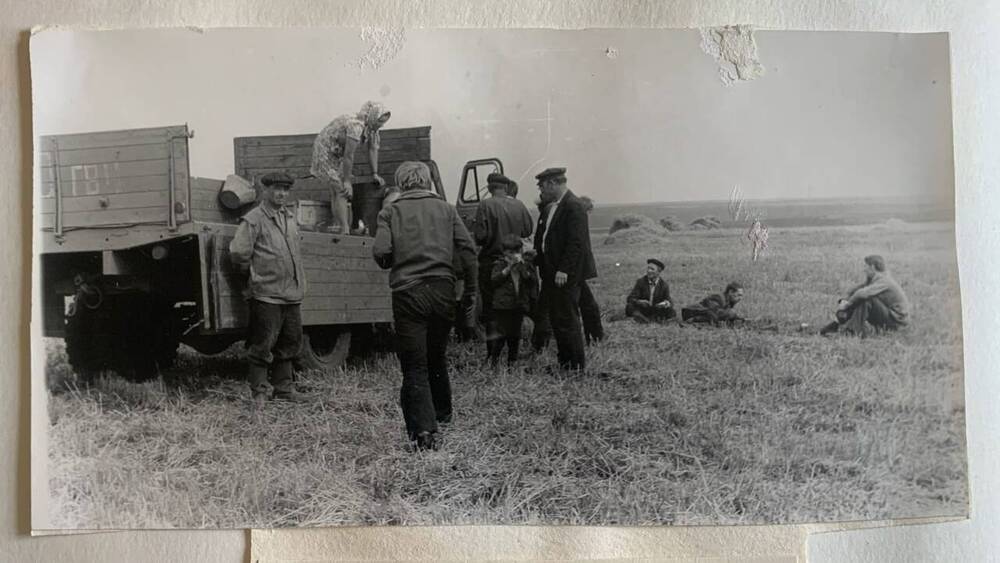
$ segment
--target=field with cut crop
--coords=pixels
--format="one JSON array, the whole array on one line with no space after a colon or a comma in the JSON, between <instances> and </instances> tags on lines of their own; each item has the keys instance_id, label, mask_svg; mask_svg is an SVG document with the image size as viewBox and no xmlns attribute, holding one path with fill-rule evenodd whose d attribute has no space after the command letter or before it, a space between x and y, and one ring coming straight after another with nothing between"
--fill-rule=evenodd
<instances>
[{"instance_id":1,"label":"field with cut crop","mask_svg":"<svg viewBox=\"0 0 1000 563\"><path fill-rule=\"evenodd\" d=\"M239 346L212 358L183 349L173 383L131 384L111 377L77 390L60 341L49 341L49 498L53 522L64 527L267 527L342 524L726 524L849 520L965 514L967 504L961 328L953 223L892 223L888 225L772 228L768 253L754 263L738 229L683 231L607 245L602 234L593 239L600 277L592 286L603 308L608 340L587 349L592 374L550 377L537 368L554 362L554 346L540 358L526 354L516 369L487 370L481 343L450 346L456 415L438 452L409 452L397 403L399 376L395 357L384 355L353 363L334 373L304 373L298 383L311 402L294 406L271 403L256 413L248 400ZM741 312L755 321L738 329L637 325L621 318L625 297L648 257L663 258L675 303L690 303L736 279L747 287ZM912 326L897 334L864 339L816 336L840 293L863 278L861 257L880 252L913 302Z\"/></svg>"}]
</instances>

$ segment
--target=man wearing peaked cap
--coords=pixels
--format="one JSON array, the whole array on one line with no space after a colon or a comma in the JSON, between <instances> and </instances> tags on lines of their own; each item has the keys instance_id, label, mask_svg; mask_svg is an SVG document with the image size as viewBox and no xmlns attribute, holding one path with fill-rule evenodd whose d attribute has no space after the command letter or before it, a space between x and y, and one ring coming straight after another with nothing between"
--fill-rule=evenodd
<instances>
[{"instance_id":1,"label":"man wearing peaked cap","mask_svg":"<svg viewBox=\"0 0 1000 563\"><path fill-rule=\"evenodd\" d=\"M643 324L650 322L664 322L676 317L676 312L671 299L668 284L660 277L665 267L664 262L651 257L647 262L646 273L636 281L632 290L627 298L626 309L626 315Z\"/></svg>"},{"instance_id":2,"label":"man wearing peaked cap","mask_svg":"<svg viewBox=\"0 0 1000 563\"><path fill-rule=\"evenodd\" d=\"M565 179L566 168L560 167L555 167L551 168L547 168L535 176L536 180L540 182L547 179L553 179L561 177Z\"/></svg>"},{"instance_id":3,"label":"man wearing peaked cap","mask_svg":"<svg viewBox=\"0 0 1000 563\"><path fill-rule=\"evenodd\" d=\"M492 185L496 184L499 185L508 186L511 184L511 180L504 175L498 172L492 172L487 177L487 184Z\"/></svg>"},{"instance_id":4,"label":"man wearing peaked cap","mask_svg":"<svg viewBox=\"0 0 1000 563\"><path fill-rule=\"evenodd\" d=\"M277 186L285 186L289 188L293 186L295 180L289 175L283 172L272 172L274 173L269 173L260 178L260 182L264 187Z\"/></svg>"},{"instance_id":5,"label":"man wearing peaked cap","mask_svg":"<svg viewBox=\"0 0 1000 563\"><path fill-rule=\"evenodd\" d=\"M523 239L531 236L534 226L529 212L523 203L510 195L511 180L498 171L488 175L487 180L491 197L480 203L471 228L476 242L480 247L478 259L479 271L480 309L479 322L484 325L488 351L492 342L501 337L492 312L493 284L491 274L495 263L503 257L502 240L512 234Z\"/></svg>"},{"instance_id":6,"label":"man wearing peaked cap","mask_svg":"<svg viewBox=\"0 0 1000 563\"><path fill-rule=\"evenodd\" d=\"M574 370L585 370L584 339L579 309L579 303L582 282L597 277L596 267L591 249L588 217L582 201L569 190L566 183L565 168L548 168L536 176L542 202L550 202L545 218L540 218L534 241L536 260L541 272L542 288L541 300L547 308L558 351L559 368Z\"/></svg>"},{"instance_id":7,"label":"man wearing peaked cap","mask_svg":"<svg viewBox=\"0 0 1000 563\"><path fill-rule=\"evenodd\" d=\"M292 361L298 357L302 342L302 328L300 306L305 294L306 282L300 247L298 226L294 214L284 206L294 179L286 173L270 173L260 179L263 189L260 203L242 217L230 246L231 261L242 272L248 273L249 317L247 337L249 370L248 378L254 400L259 406L267 399L269 379L274 399L300 402L306 400L293 390Z\"/></svg>"}]
</instances>

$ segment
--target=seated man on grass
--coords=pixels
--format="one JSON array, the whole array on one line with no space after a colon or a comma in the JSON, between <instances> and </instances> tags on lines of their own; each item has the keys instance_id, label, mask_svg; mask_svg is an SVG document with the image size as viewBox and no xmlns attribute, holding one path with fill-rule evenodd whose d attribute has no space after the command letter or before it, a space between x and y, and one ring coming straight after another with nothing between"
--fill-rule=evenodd
<instances>
[{"instance_id":1,"label":"seated man on grass","mask_svg":"<svg viewBox=\"0 0 1000 563\"><path fill-rule=\"evenodd\" d=\"M712 294L695 304L682 308L681 314L683 322L694 323L711 324L717 326L724 322L728 325L745 320L734 311L734 307L743 299L744 289L742 285L736 282L731 282L726 287L723 294Z\"/></svg>"},{"instance_id":2,"label":"seated man on grass","mask_svg":"<svg viewBox=\"0 0 1000 563\"><path fill-rule=\"evenodd\" d=\"M637 322L643 324L651 322L665 322L676 317L676 312L671 301L668 284L662 279L661 275L666 266L659 259L647 259L646 274L638 279L627 298L626 309L626 316L633 318Z\"/></svg>"},{"instance_id":3,"label":"seated man on grass","mask_svg":"<svg viewBox=\"0 0 1000 563\"><path fill-rule=\"evenodd\" d=\"M868 336L872 332L893 331L908 324L909 303L901 287L886 270L885 259L877 254L864 257L866 281L849 291L846 298L839 300L835 315L835 320L820 330L820 334L824 336L841 330L862 337Z\"/></svg>"}]
</instances>

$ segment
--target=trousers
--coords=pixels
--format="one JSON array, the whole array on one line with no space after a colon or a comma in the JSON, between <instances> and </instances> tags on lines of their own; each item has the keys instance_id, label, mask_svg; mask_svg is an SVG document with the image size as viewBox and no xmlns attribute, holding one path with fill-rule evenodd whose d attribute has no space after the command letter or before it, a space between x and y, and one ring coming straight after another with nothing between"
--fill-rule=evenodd
<instances>
[{"instance_id":1,"label":"trousers","mask_svg":"<svg viewBox=\"0 0 1000 563\"><path fill-rule=\"evenodd\" d=\"M454 281L439 278L424 281L412 287L392 293L392 308L397 341L397 354L402 374L402 383L400 391L400 403L408 435L414 441L421 432L438 432L437 422L450 418L452 411L452 396L446 356L448 336L455 319Z\"/></svg>"}]
</instances>

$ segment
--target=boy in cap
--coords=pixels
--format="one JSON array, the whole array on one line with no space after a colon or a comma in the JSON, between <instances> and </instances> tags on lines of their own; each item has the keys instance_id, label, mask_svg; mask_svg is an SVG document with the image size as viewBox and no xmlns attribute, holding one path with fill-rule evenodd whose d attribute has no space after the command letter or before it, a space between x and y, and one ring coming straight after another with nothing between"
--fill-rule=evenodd
<instances>
[{"instance_id":1,"label":"boy in cap","mask_svg":"<svg viewBox=\"0 0 1000 563\"><path fill-rule=\"evenodd\" d=\"M455 208L431 191L430 169L423 162L403 162L395 172L395 182L403 191L396 202L380 211L372 255L381 268L391 269L389 277L397 353L403 377L400 400L407 432L417 449L437 449L438 423L448 423L452 417L452 400L446 353L449 334L455 319L455 271L457 263L464 272L464 295L462 301L466 314L474 307L478 273L474 244Z\"/></svg>"},{"instance_id":2,"label":"boy in cap","mask_svg":"<svg viewBox=\"0 0 1000 563\"><path fill-rule=\"evenodd\" d=\"M524 315L530 311L534 300L537 298L537 274L534 266L523 257L523 240L515 234L509 233L504 238L501 245L503 253L502 259L496 261L490 276L490 280L493 287L493 312L499 337L487 343L490 363L495 366L498 362L500 354L505 344L508 350L507 360L509 365L514 364L518 358L519 346Z\"/></svg>"},{"instance_id":3,"label":"boy in cap","mask_svg":"<svg viewBox=\"0 0 1000 563\"><path fill-rule=\"evenodd\" d=\"M254 400L259 406L267 397L267 384L269 377L275 399L299 402L305 399L292 389L292 361L299 355L302 339L300 304L304 297L306 282L300 251L298 226L294 215L284 204L294 181L288 174L271 172L260 179L263 189L261 203L242 217L230 246L231 261L241 271L249 273L248 293L249 319L247 339L249 369L248 378Z\"/></svg>"},{"instance_id":4,"label":"boy in cap","mask_svg":"<svg viewBox=\"0 0 1000 563\"><path fill-rule=\"evenodd\" d=\"M627 298L626 309L626 315L643 324L651 322L664 322L676 317L676 313L670 296L668 284L662 279L661 275L666 266L659 259L651 258L647 260L646 274L638 279Z\"/></svg>"},{"instance_id":5,"label":"boy in cap","mask_svg":"<svg viewBox=\"0 0 1000 563\"><path fill-rule=\"evenodd\" d=\"M580 199L568 189L564 168L548 168L536 176L542 202L552 202L535 235L536 262L539 266L542 283L542 298L548 309L550 321L557 345L559 366L563 369L584 371L586 364L584 344L579 307L581 282L594 278L597 274L590 243L588 216Z\"/></svg>"}]
</instances>

